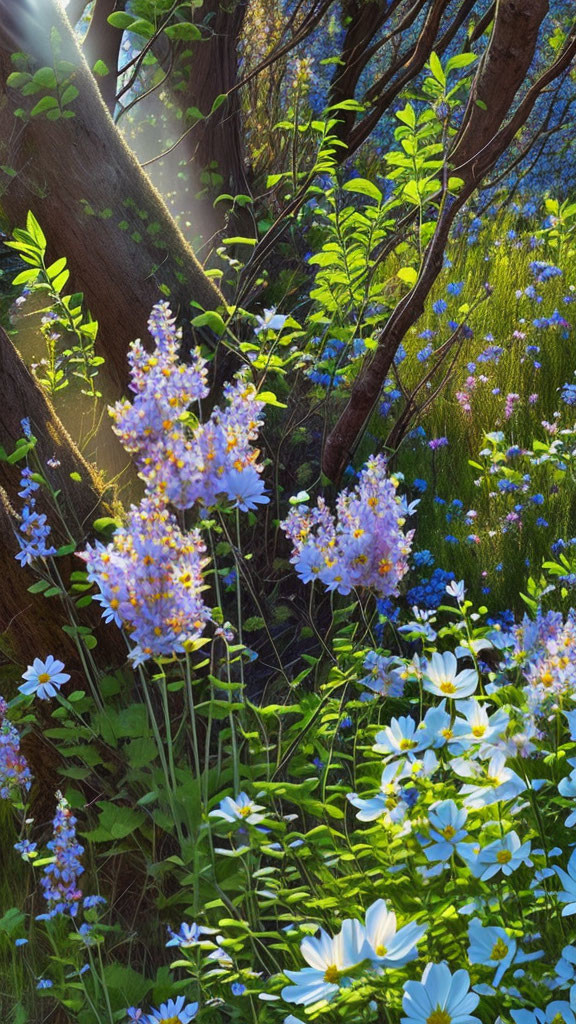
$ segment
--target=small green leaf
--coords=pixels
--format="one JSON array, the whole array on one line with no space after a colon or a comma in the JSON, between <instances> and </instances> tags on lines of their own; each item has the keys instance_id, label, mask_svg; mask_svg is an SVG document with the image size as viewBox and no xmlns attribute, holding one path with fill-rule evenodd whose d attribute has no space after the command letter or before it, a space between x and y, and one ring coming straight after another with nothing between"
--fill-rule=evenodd
<instances>
[{"instance_id":1,"label":"small green leaf","mask_svg":"<svg viewBox=\"0 0 576 1024\"><path fill-rule=\"evenodd\" d=\"M166 35L171 39L178 40L186 40L193 41L200 40L202 37L200 30L196 25L188 22L184 22L169 26L164 30Z\"/></svg>"},{"instance_id":2,"label":"small green leaf","mask_svg":"<svg viewBox=\"0 0 576 1024\"><path fill-rule=\"evenodd\" d=\"M129 29L135 19L133 16L123 12L115 12L108 16L108 23L113 27L123 30Z\"/></svg>"},{"instance_id":3,"label":"small green leaf","mask_svg":"<svg viewBox=\"0 0 576 1024\"><path fill-rule=\"evenodd\" d=\"M93 69L93 73L98 76L103 77L109 74L109 69L105 62L99 59L94 65Z\"/></svg>"},{"instance_id":4,"label":"small green leaf","mask_svg":"<svg viewBox=\"0 0 576 1024\"><path fill-rule=\"evenodd\" d=\"M367 179L361 178L355 178L346 182L343 186L343 191L361 194L380 202L382 201L383 195L379 188L373 183Z\"/></svg>"},{"instance_id":5,"label":"small green leaf","mask_svg":"<svg viewBox=\"0 0 576 1024\"><path fill-rule=\"evenodd\" d=\"M221 315L214 311L207 311L192 319L192 326L196 327L209 326L218 336L222 336L226 330L226 326Z\"/></svg>"},{"instance_id":6,"label":"small green leaf","mask_svg":"<svg viewBox=\"0 0 576 1024\"><path fill-rule=\"evenodd\" d=\"M33 117L51 110L59 108L57 99L53 96L44 96L31 110L29 115Z\"/></svg>"}]
</instances>

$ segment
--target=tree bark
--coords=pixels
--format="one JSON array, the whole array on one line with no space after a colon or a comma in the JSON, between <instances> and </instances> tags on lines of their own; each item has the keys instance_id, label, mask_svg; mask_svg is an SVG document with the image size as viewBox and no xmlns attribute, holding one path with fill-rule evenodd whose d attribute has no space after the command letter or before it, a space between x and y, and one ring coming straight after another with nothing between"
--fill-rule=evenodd
<instances>
[{"instance_id":1,"label":"tree bark","mask_svg":"<svg viewBox=\"0 0 576 1024\"><path fill-rule=\"evenodd\" d=\"M451 173L463 179L464 184L456 196L448 199L440 215L435 233L426 251L418 279L414 286L400 302L383 328L373 357L365 363L352 388L349 401L327 439L323 455L322 471L333 481L337 482L355 449L378 399L397 350L407 331L419 318L430 290L442 268L444 251L455 216L505 150L528 116L538 95L554 76L565 70L566 48L563 63L559 58L550 70L537 81L507 124L505 120L526 77L535 53L540 27L548 11L548 0L533 0L529 6L516 0L499 0L491 40L476 75L462 123L449 154ZM569 38L567 50L576 44Z\"/></svg>"},{"instance_id":2,"label":"tree bark","mask_svg":"<svg viewBox=\"0 0 576 1024\"><path fill-rule=\"evenodd\" d=\"M28 417L33 436L38 440L30 461L31 468L38 466L58 495L59 518L43 487L38 491L37 510L46 514L51 525L54 547L68 543L70 539L62 525L66 523L79 548L83 547L95 518L109 512L103 485L90 465L86 462L57 417L49 401L26 367L5 331L0 327L0 440L9 456L23 435L22 420ZM24 500L18 496L20 475L24 462L12 464L0 460L0 544L3 554L2 562L3 582L0 592L0 649L4 657L25 665L35 656L44 656L50 653L63 658L72 670L80 671L81 666L75 644L60 628L70 621L66 609L57 597L47 599L27 591L36 578L30 568L20 566L15 557L20 549L16 536L18 516ZM100 650L106 662L117 666L125 661L126 651L120 632L104 625L95 607L82 612L83 622L94 627ZM58 568L67 580L71 571L82 569L82 563L73 555L57 559ZM56 458L59 466L49 467L47 461ZM72 479L71 474L78 474L81 479Z\"/></svg>"},{"instance_id":3,"label":"tree bark","mask_svg":"<svg viewBox=\"0 0 576 1024\"><path fill-rule=\"evenodd\" d=\"M85 294L87 306L100 324L99 347L116 386L127 386L127 346L135 336L144 335L151 306L168 295L176 316L189 316L191 301L206 309L223 305L222 295L202 269L165 206L115 128L58 0L44 0L40 9L34 0L21 0L16 8L11 0L0 0L0 162L17 171L3 183L2 210L10 226L24 225L28 209L32 210L45 230L53 254L66 255L73 273L73 286ZM50 34L54 26L61 37L60 56L75 64L74 83L79 90L72 118L48 121L43 114L26 121L14 117L14 110L31 102L5 83L13 67L9 56L15 51L29 52L36 64L51 65Z\"/></svg>"},{"instance_id":4,"label":"tree bark","mask_svg":"<svg viewBox=\"0 0 576 1024\"><path fill-rule=\"evenodd\" d=\"M98 76L97 81L102 98L111 115L115 115L118 63L122 38L122 32L108 23L108 16L115 11L124 10L125 3L120 0L96 0L94 8L82 48L91 69L99 59L108 67L108 75Z\"/></svg>"}]
</instances>

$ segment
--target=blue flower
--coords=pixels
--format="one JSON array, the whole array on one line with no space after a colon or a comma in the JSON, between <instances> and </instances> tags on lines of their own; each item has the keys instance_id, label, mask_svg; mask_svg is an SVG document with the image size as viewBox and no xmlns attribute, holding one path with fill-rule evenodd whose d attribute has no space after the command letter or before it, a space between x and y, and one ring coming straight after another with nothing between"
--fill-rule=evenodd
<instances>
[{"instance_id":1,"label":"blue flower","mask_svg":"<svg viewBox=\"0 0 576 1024\"><path fill-rule=\"evenodd\" d=\"M464 284L464 280L459 282L452 282L447 285L447 293L454 296L459 296L463 290Z\"/></svg>"},{"instance_id":2,"label":"blue flower","mask_svg":"<svg viewBox=\"0 0 576 1024\"><path fill-rule=\"evenodd\" d=\"M435 314L440 315L444 313L448 309L447 302L443 299L437 299L433 304L432 309Z\"/></svg>"},{"instance_id":3,"label":"blue flower","mask_svg":"<svg viewBox=\"0 0 576 1024\"><path fill-rule=\"evenodd\" d=\"M26 695L35 695L44 700L54 696L64 683L70 679L70 675L62 671L65 667L62 662L49 655L43 663L38 657L23 675L24 683L19 686L19 691Z\"/></svg>"},{"instance_id":4,"label":"blue flower","mask_svg":"<svg viewBox=\"0 0 576 1024\"><path fill-rule=\"evenodd\" d=\"M160 1008L156 1010L152 1010L145 1018L145 1024L188 1024L196 1015L198 1008L198 1003L192 1003L186 1004L186 1000L184 996L180 996L175 1000L170 999L167 1003L161 1004Z\"/></svg>"}]
</instances>

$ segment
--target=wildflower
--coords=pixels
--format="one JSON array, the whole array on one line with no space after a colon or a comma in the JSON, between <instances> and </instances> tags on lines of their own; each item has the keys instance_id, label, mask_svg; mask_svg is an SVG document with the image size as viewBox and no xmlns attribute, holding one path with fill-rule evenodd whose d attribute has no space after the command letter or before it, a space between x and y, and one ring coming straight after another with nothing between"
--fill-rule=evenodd
<instances>
[{"instance_id":1,"label":"wildflower","mask_svg":"<svg viewBox=\"0 0 576 1024\"><path fill-rule=\"evenodd\" d=\"M53 982L49 979L40 979L37 983L36 988L39 990L43 990L48 989L53 987Z\"/></svg>"},{"instance_id":2,"label":"wildflower","mask_svg":"<svg viewBox=\"0 0 576 1024\"><path fill-rule=\"evenodd\" d=\"M433 843L423 849L428 860L436 862L449 860L458 845L467 837L468 833L463 827L466 822L468 812L465 808L459 809L453 800L449 799L431 805L428 819L430 828L429 836Z\"/></svg>"},{"instance_id":3,"label":"wildflower","mask_svg":"<svg viewBox=\"0 0 576 1024\"><path fill-rule=\"evenodd\" d=\"M281 994L284 1000L301 1005L311 1005L323 999L329 1001L337 995L341 988L351 984L351 972L362 962L369 959L373 952L367 941L364 929L358 921L347 919L343 921L341 931L333 938L321 928L318 937L307 936L301 943L301 953L309 966L297 972L285 970L285 974L292 984L283 988Z\"/></svg>"},{"instance_id":4,"label":"wildflower","mask_svg":"<svg viewBox=\"0 0 576 1024\"><path fill-rule=\"evenodd\" d=\"M496 970L493 981L494 986L498 986L503 975L514 959L517 949L516 941L501 927L483 927L478 919L470 921L469 930L469 938L468 957L471 963L494 967Z\"/></svg>"},{"instance_id":5,"label":"wildflower","mask_svg":"<svg viewBox=\"0 0 576 1024\"><path fill-rule=\"evenodd\" d=\"M171 999L166 1003L161 1004L160 1008L153 1010L144 1017L143 1024L187 1024L194 1019L198 1010L198 1003L186 1003L185 996L178 996L175 1000Z\"/></svg>"},{"instance_id":6,"label":"wildflower","mask_svg":"<svg viewBox=\"0 0 576 1024\"><path fill-rule=\"evenodd\" d=\"M300 578L306 583L318 579L329 589L346 595L355 587L373 588L381 598L397 594L398 585L408 568L407 560L413 533L403 533L402 527L413 508L397 497L394 483L386 474L386 460L382 455L369 459L354 490L341 492L336 502L337 516L333 516L323 499L319 498L316 509L309 510L305 505L293 507L281 527L293 543L292 561Z\"/></svg>"},{"instance_id":7,"label":"wildflower","mask_svg":"<svg viewBox=\"0 0 576 1024\"><path fill-rule=\"evenodd\" d=\"M417 956L417 942L422 938L426 931L426 927L412 922L396 931L396 914L387 908L386 900L378 899L367 909L365 919L365 930L366 938L371 950L370 958L375 967L390 967L395 968L403 965Z\"/></svg>"},{"instance_id":8,"label":"wildflower","mask_svg":"<svg viewBox=\"0 0 576 1024\"><path fill-rule=\"evenodd\" d=\"M480 851L477 864L479 871L479 876L482 881L486 881L502 871L503 875L509 875L523 864L533 866L530 859L531 843L527 842L522 844L516 832L512 831L503 837L488 845Z\"/></svg>"},{"instance_id":9,"label":"wildflower","mask_svg":"<svg viewBox=\"0 0 576 1024\"><path fill-rule=\"evenodd\" d=\"M392 718L390 725L386 727L375 736L376 742L373 747L376 752L396 756L400 755L412 757L429 746L431 741L425 730L419 730L415 721L409 717L402 717L398 719Z\"/></svg>"},{"instance_id":10,"label":"wildflower","mask_svg":"<svg viewBox=\"0 0 576 1024\"><path fill-rule=\"evenodd\" d=\"M480 1024L479 1019L471 1015L479 1001L479 996L470 991L470 978L465 970L458 970L452 975L447 964L429 964L424 970L421 982L407 981L404 985L404 992L402 1006L406 1016L401 1018L401 1024Z\"/></svg>"},{"instance_id":11,"label":"wildflower","mask_svg":"<svg viewBox=\"0 0 576 1024\"><path fill-rule=\"evenodd\" d=\"M359 810L357 817L359 821L372 821L383 818L385 824L398 824L403 821L409 809L407 803L399 797L400 782L406 774L404 762L393 761L386 765L382 773L379 793L372 798L367 799L359 797L355 792L347 795L349 802Z\"/></svg>"},{"instance_id":12,"label":"wildflower","mask_svg":"<svg viewBox=\"0 0 576 1024\"><path fill-rule=\"evenodd\" d=\"M526 785L523 780L506 765L505 753L497 752L491 757L487 766L480 766L477 762L467 761L462 758L455 758L451 763L452 769L462 777L474 778L474 782L465 784L461 790L464 806L472 808L478 808L505 800L513 799L526 789Z\"/></svg>"},{"instance_id":13,"label":"wildflower","mask_svg":"<svg viewBox=\"0 0 576 1024\"><path fill-rule=\"evenodd\" d=\"M562 916L570 916L576 913L576 851L574 851L571 856L566 870L556 866L553 868L564 887L558 894L558 898L564 905L562 911Z\"/></svg>"},{"instance_id":14,"label":"wildflower","mask_svg":"<svg viewBox=\"0 0 576 1024\"><path fill-rule=\"evenodd\" d=\"M180 948L191 948L205 941L202 936L214 934L215 929L199 926L195 923L190 924L182 923L178 932L175 932L168 927L168 932L171 937L166 944L167 947L176 946Z\"/></svg>"},{"instance_id":15,"label":"wildflower","mask_svg":"<svg viewBox=\"0 0 576 1024\"><path fill-rule=\"evenodd\" d=\"M434 313L438 315L442 314L446 311L448 307L447 302L443 299L437 299L433 304L432 308Z\"/></svg>"},{"instance_id":16,"label":"wildflower","mask_svg":"<svg viewBox=\"0 0 576 1024\"><path fill-rule=\"evenodd\" d=\"M42 921L60 914L76 915L82 895L78 885L78 877L84 870L80 860L84 850L76 838L76 819L62 793L57 793L58 802L53 824L53 837L47 845L54 855L53 861L45 866L41 883L44 897L48 904L48 911L37 918Z\"/></svg>"},{"instance_id":17,"label":"wildflower","mask_svg":"<svg viewBox=\"0 0 576 1024\"><path fill-rule=\"evenodd\" d=\"M400 669L403 663L397 658L378 655L375 651L371 651L365 657L363 667L368 673L360 679L359 683L371 691L382 696L402 697L404 689L404 679Z\"/></svg>"},{"instance_id":18,"label":"wildflower","mask_svg":"<svg viewBox=\"0 0 576 1024\"><path fill-rule=\"evenodd\" d=\"M456 296L460 295L464 287L464 280L459 282L450 282L447 286L446 290L449 295Z\"/></svg>"},{"instance_id":19,"label":"wildflower","mask_svg":"<svg viewBox=\"0 0 576 1024\"><path fill-rule=\"evenodd\" d=\"M258 326L254 328L254 333L257 334L267 330L276 331L282 330L288 317L284 315L277 314L275 308L264 309L264 316L255 315Z\"/></svg>"},{"instance_id":20,"label":"wildflower","mask_svg":"<svg viewBox=\"0 0 576 1024\"><path fill-rule=\"evenodd\" d=\"M475 692L478 682L478 675L475 669L465 669L458 673L457 668L457 660L451 652L440 653L434 652L430 661L426 662L423 669L424 681L424 687L427 691L437 695L457 699L468 697Z\"/></svg>"},{"instance_id":21,"label":"wildflower","mask_svg":"<svg viewBox=\"0 0 576 1024\"><path fill-rule=\"evenodd\" d=\"M40 658L36 658L32 664L23 675L24 683L19 686L19 691L26 695L35 695L44 700L55 696L62 686L70 679L70 675L63 671L64 663L49 655L44 663Z\"/></svg>"},{"instance_id":22,"label":"wildflower","mask_svg":"<svg viewBox=\"0 0 576 1024\"><path fill-rule=\"evenodd\" d=\"M202 599L204 587L202 572L207 560L203 557L206 548L197 529L182 534L175 518L160 502L148 498L129 510L126 525L116 530L111 544L105 547L99 541L81 555L87 564L89 580L97 583L100 593L95 599L102 605L104 618L126 628L135 644L130 656L136 664L150 657L169 656L184 649L185 643L198 638L204 630L209 613Z\"/></svg>"},{"instance_id":23,"label":"wildflower","mask_svg":"<svg viewBox=\"0 0 576 1024\"><path fill-rule=\"evenodd\" d=\"M209 816L223 819L231 823L240 821L251 824L257 824L263 820L265 816L259 813L265 808L256 804L249 798L245 792L241 792L236 798L226 797L221 801L218 808L210 812Z\"/></svg>"},{"instance_id":24,"label":"wildflower","mask_svg":"<svg viewBox=\"0 0 576 1024\"><path fill-rule=\"evenodd\" d=\"M515 1024L576 1024L576 1017L570 1003L566 1001L554 1000L544 1009L525 1010L525 1009L510 1011L512 1017Z\"/></svg>"},{"instance_id":25,"label":"wildflower","mask_svg":"<svg viewBox=\"0 0 576 1024\"><path fill-rule=\"evenodd\" d=\"M14 849L19 852L23 860L28 861L36 856L37 844L29 841L30 840L23 840L14 844Z\"/></svg>"},{"instance_id":26,"label":"wildflower","mask_svg":"<svg viewBox=\"0 0 576 1024\"><path fill-rule=\"evenodd\" d=\"M496 969L493 980L494 988L498 986L504 974L513 962L516 964L533 960L539 958L542 954L542 950L527 954L519 950L515 939L511 937L504 928L493 926L484 927L476 917L469 924L469 939L468 956L470 963L493 967Z\"/></svg>"},{"instance_id":27,"label":"wildflower","mask_svg":"<svg viewBox=\"0 0 576 1024\"><path fill-rule=\"evenodd\" d=\"M106 904L106 900L103 896L99 895L90 895L85 897L83 901L83 906L85 909L89 909L93 908L98 905Z\"/></svg>"},{"instance_id":28,"label":"wildflower","mask_svg":"<svg viewBox=\"0 0 576 1024\"><path fill-rule=\"evenodd\" d=\"M442 437L438 438L432 439L428 442L428 446L433 452L441 448L448 446L448 441L447 437Z\"/></svg>"},{"instance_id":29,"label":"wildflower","mask_svg":"<svg viewBox=\"0 0 576 1024\"><path fill-rule=\"evenodd\" d=\"M28 792L31 786L32 776L25 757L20 751L20 737L17 729L6 716L7 704L0 695L0 798L21 801L24 794Z\"/></svg>"},{"instance_id":30,"label":"wildflower","mask_svg":"<svg viewBox=\"0 0 576 1024\"><path fill-rule=\"evenodd\" d=\"M46 558L54 555L58 552L55 547L47 543L52 529L47 524L47 515L35 512L35 500L31 497L28 503L22 509L18 527L17 539L20 546L20 550L15 557L21 566L30 565L36 558Z\"/></svg>"},{"instance_id":31,"label":"wildflower","mask_svg":"<svg viewBox=\"0 0 576 1024\"><path fill-rule=\"evenodd\" d=\"M189 508L198 501L210 507L222 497L228 498L241 507L253 508L255 503L266 502L263 485L254 477L262 471L256 462L258 454L251 445L262 422L259 415L264 405L258 398L254 385L241 375L223 387L227 408L215 406L207 423L197 423L187 412L189 405L207 396L207 365L197 348L188 364L178 362L178 350L181 338L166 302L154 306L149 322L149 329L157 344L151 356L138 341L130 347L131 388L135 395L132 403L126 400L119 402L110 410L114 423L114 429L127 451L134 453L139 472L146 485L148 496L162 497L181 509Z\"/></svg>"}]
</instances>

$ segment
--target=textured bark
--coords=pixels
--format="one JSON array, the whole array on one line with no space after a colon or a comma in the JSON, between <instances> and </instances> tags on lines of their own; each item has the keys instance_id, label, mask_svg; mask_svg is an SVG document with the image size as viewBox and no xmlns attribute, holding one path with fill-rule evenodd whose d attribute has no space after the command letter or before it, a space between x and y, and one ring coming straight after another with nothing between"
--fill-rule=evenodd
<instances>
[{"instance_id":1,"label":"textured bark","mask_svg":"<svg viewBox=\"0 0 576 1024\"><path fill-rule=\"evenodd\" d=\"M360 76L374 52L370 45L377 34L389 20L399 5L399 0L389 5L387 0L346 0L342 9L343 20L348 19L348 26L340 54L341 62L338 66L331 84L329 103L333 105L354 97ZM338 135L345 141L354 122L355 116L354 111L340 111L337 115L341 122Z\"/></svg>"},{"instance_id":2,"label":"textured bark","mask_svg":"<svg viewBox=\"0 0 576 1024\"><path fill-rule=\"evenodd\" d=\"M87 306L100 324L99 345L115 382L124 387L127 380L126 354L129 341L144 333L151 306L166 295L166 287L175 313L182 317L189 314L191 300L206 308L215 308L223 303L222 295L205 274L162 201L115 128L58 0L43 0L41 9L34 0L0 0L0 162L14 168L18 174L6 181L1 199L2 210L11 227L25 224L27 210L32 210L45 230L53 255L66 255L73 273L73 286L85 293ZM50 26L56 26L62 40L61 55L77 66L74 80L80 94L73 104L74 118L52 122L40 115L25 123L14 117L14 109L29 102L5 83L13 67L9 55L18 49L30 53L38 63L51 65L53 58L49 50Z\"/></svg>"},{"instance_id":3,"label":"textured bark","mask_svg":"<svg viewBox=\"0 0 576 1024\"><path fill-rule=\"evenodd\" d=\"M323 454L323 471L333 481L337 482L356 447L379 396L397 350L407 331L419 318L430 290L442 268L444 250L455 216L505 150L528 116L543 88L561 72L572 58L573 41L570 37L561 58L536 82L507 123L506 118L525 79L534 56L540 27L548 11L548 0L531 0L530 5L514 0L499 0L490 43L476 74L461 128L455 138L449 158L452 173L463 179L464 184L457 196L447 200L440 215L435 233L427 249L417 282L397 306L381 332L377 349L371 359L364 365L353 386L349 400L327 440Z\"/></svg>"},{"instance_id":4,"label":"textured bark","mask_svg":"<svg viewBox=\"0 0 576 1024\"><path fill-rule=\"evenodd\" d=\"M98 85L103 100L111 115L115 114L118 62L122 38L122 32L108 23L107 17L115 11L123 10L125 6L124 0L96 0L94 9L86 35L83 41L82 48L91 69L99 59L104 62L108 69L108 74L97 78Z\"/></svg>"},{"instance_id":5,"label":"textured bark","mask_svg":"<svg viewBox=\"0 0 576 1024\"><path fill-rule=\"evenodd\" d=\"M59 511L80 548L88 536L93 520L108 511L102 483L76 447L57 417L52 406L26 367L5 331L0 328L0 442L9 455L23 435L21 419L28 418L37 443L34 454L54 490L59 491L58 501ZM49 653L62 657L72 670L80 668L77 652L72 640L61 631L61 626L70 620L59 598L48 599L28 593L28 588L36 579L30 568L20 566L15 557L19 547L15 534L23 501L18 495L21 463L13 465L0 460L0 540L3 580L0 590L0 648L4 655L21 664L28 662L32 656L44 656ZM83 622L95 626L100 649L106 661L118 665L125 660L126 650L119 631L114 631L101 622L98 611L83 610ZM55 509L40 489L37 501L38 510L47 514L53 533L55 547L69 542L69 538L59 522ZM73 555L58 559L58 568L65 578L83 566ZM55 457L61 464L55 468L47 467L47 460ZM81 481L71 479L71 473L80 474Z\"/></svg>"}]
</instances>

